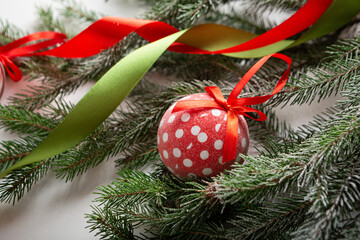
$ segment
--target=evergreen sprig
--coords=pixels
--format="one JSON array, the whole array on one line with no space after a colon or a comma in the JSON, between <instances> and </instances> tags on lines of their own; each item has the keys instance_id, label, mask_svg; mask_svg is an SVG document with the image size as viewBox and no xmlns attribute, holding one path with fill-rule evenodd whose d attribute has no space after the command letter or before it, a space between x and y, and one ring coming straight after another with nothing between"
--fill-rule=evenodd
<instances>
[{"instance_id":1,"label":"evergreen sprig","mask_svg":"<svg viewBox=\"0 0 360 240\"><path fill-rule=\"evenodd\" d=\"M5 202L12 202L13 204L21 198L23 197L26 191L30 191L32 186L43 176L44 176L49 168L50 164L48 163L52 160L47 160L27 166L20 170L17 170L0 181L0 201ZM41 139L30 137L24 137L18 140L8 141L4 141L0 142L0 170L3 171L30 153L41 141Z\"/></svg>"},{"instance_id":2,"label":"evergreen sprig","mask_svg":"<svg viewBox=\"0 0 360 240\"><path fill-rule=\"evenodd\" d=\"M0 19L0 30L1 28L0 35L0 41L2 44L6 44L11 42L25 35L25 32L18 27L10 23L6 20L4 20Z\"/></svg>"}]
</instances>

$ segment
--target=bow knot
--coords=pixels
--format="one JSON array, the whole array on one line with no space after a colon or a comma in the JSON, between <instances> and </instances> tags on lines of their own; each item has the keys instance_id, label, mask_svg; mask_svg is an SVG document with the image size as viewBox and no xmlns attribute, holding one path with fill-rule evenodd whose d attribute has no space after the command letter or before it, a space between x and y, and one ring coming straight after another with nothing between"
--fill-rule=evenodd
<instances>
[{"instance_id":1,"label":"bow knot","mask_svg":"<svg viewBox=\"0 0 360 240\"><path fill-rule=\"evenodd\" d=\"M235 109L237 106L233 104L226 99L224 97L219 88L215 86L210 86L212 87L205 87L205 91L211 96L215 99L215 100L223 109L227 111L231 111L235 113L236 109Z\"/></svg>"},{"instance_id":2,"label":"bow knot","mask_svg":"<svg viewBox=\"0 0 360 240\"><path fill-rule=\"evenodd\" d=\"M223 163L236 159L236 154L238 135L238 125L239 121L237 116L242 115L258 121L262 121L266 120L266 115L262 112L253 108L249 107L249 105L255 105L266 102L268 100L282 89L285 85L289 75L291 60L288 56L279 53L275 53L264 57L259 60L243 77L234 88L227 99L225 99L219 88L215 86L206 87L205 90L215 101L211 100L186 100L178 101L172 112L176 112L193 108L212 108L225 110L227 113L227 119L223 153ZM275 57L284 60L288 65L287 69L278 81L272 93L268 95L253 97L241 98L237 98L244 87L252 77L270 57ZM254 118L248 115L248 113L253 112L258 113L258 118Z\"/></svg>"},{"instance_id":3,"label":"bow knot","mask_svg":"<svg viewBox=\"0 0 360 240\"><path fill-rule=\"evenodd\" d=\"M227 104L223 107L228 111L233 111L234 113L235 109L233 109L232 105L228 104Z\"/></svg>"}]
</instances>

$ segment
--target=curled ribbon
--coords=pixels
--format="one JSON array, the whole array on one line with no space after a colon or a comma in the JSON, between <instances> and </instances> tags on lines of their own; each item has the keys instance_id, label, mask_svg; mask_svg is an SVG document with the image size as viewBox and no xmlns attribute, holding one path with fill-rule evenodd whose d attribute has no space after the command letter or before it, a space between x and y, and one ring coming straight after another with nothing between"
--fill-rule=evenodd
<instances>
[{"instance_id":1,"label":"curled ribbon","mask_svg":"<svg viewBox=\"0 0 360 240\"><path fill-rule=\"evenodd\" d=\"M234 88L227 99L224 98L219 88L215 86L207 87L205 89L208 94L216 100L182 100L177 102L172 112L176 112L196 108L202 108L219 109L227 111L227 120L223 153L223 163L236 159L236 151L238 136L238 119L237 115L243 115L258 121L263 121L267 118L264 113L253 108L249 107L249 105L255 105L263 103L270 99L274 95L280 91L285 85L289 75L292 60L287 55L276 53L264 57L259 60L243 77ZM262 96L242 98L237 98L244 87L252 77L270 57L275 57L284 60L288 65L288 67L279 80L271 94ZM255 112L260 116L256 119L248 115L249 112Z\"/></svg>"},{"instance_id":2,"label":"curled ribbon","mask_svg":"<svg viewBox=\"0 0 360 240\"><path fill-rule=\"evenodd\" d=\"M356 15L360 8L360 4L355 0L308 0L304 5L288 19L276 27L260 35L250 33L218 24L204 24L194 27L192 33L182 36L169 46L168 51L195 54L221 54L233 57L244 58L250 58L261 57L299 44L337 29ZM17 40L4 46L0 47L0 61L13 81L19 81L22 77L20 70L11 60L15 57L40 55L69 58L81 58L93 56L110 47L134 31L149 42L153 42L178 32L176 28L164 22L140 19L109 17L105 17L95 22L82 32L62 45L46 51L39 51L63 42L66 38L65 34L53 32L38 32ZM310 27L298 40L284 40L290 37ZM40 40L41 42L21 47L22 45Z\"/></svg>"},{"instance_id":3,"label":"curled ribbon","mask_svg":"<svg viewBox=\"0 0 360 240\"><path fill-rule=\"evenodd\" d=\"M49 31L46 32L39 32L25 36L10 43L0 47L0 62L2 66L0 69L0 80L1 90L4 88L3 87L5 78L4 75L4 67L12 80L16 82L22 79L22 74L20 70L17 65L11 60L16 57L21 57L39 55L39 51L63 42L66 38L65 34Z\"/></svg>"},{"instance_id":4,"label":"curled ribbon","mask_svg":"<svg viewBox=\"0 0 360 240\"><path fill-rule=\"evenodd\" d=\"M193 27L194 31L190 34L181 37L175 42L170 45L167 50L175 52L193 54L221 54L234 57L247 58L261 57L302 43L308 40L316 37L324 33L324 29L329 30L334 30L352 18L353 13L338 18L339 11L335 8L347 8L347 11L356 11L360 6L355 0L308 0L302 7L289 18L279 25L261 35L257 35L233 28L217 24L203 24ZM164 22L151 20L113 17L105 17L95 22L82 32L69 41L56 48L40 53L44 55L69 58L88 57L99 53L103 50L109 48L132 32L135 32L144 39L150 42L153 42L180 31L172 26ZM284 40L308 28L308 31L296 40ZM310 26L314 25L317 21L321 22L314 32ZM331 17L330 16L322 20L321 17L326 12L330 13Z\"/></svg>"}]
</instances>

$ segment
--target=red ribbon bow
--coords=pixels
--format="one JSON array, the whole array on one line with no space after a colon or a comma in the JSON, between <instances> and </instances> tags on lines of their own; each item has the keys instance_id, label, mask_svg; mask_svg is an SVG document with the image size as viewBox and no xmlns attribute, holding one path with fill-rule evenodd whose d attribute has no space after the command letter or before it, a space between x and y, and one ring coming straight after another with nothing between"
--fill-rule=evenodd
<instances>
[{"instance_id":1,"label":"red ribbon bow","mask_svg":"<svg viewBox=\"0 0 360 240\"><path fill-rule=\"evenodd\" d=\"M66 38L65 34L49 31L47 32L39 32L25 36L10 43L0 47L0 62L7 72L10 77L13 81L18 81L22 79L22 74L20 70L16 65L11 59L18 57L30 56L39 55L39 51L63 42ZM3 69L1 66L0 71L0 84L3 85L4 77ZM35 41L35 43L31 43Z\"/></svg>"},{"instance_id":2,"label":"red ribbon bow","mask_svg":"<svg viewBox=\"0 0 360 240\"><path fill-rule=\"evenodd\" d=\"M274 95L280 91L285 85L289 75L291 62L292 62L291 58L283 54L275 53L261 58L242 78L235 87L227 99L224 98L219 88L214 86L208 87L205 88L206 92L212 96L216 100L186 100L178 101L172 112L176 112L194 108L200 108L221 109L227 111L227 120L223 154L223 163L236 159L236 152L238 136L238 119L237 115L243 115L258 121L263 121L267 119L266 115L262 112L248 106L249 105L255 105L263 103L270 99ZM237 98L244 87L252 77L270 57L275 57L284 60L288 65L288 67L279 80L272 93L268 95L243 98ZM253 118L246 113L255 112L260 116L257 119Z\"/></svg>"}]
</instances>

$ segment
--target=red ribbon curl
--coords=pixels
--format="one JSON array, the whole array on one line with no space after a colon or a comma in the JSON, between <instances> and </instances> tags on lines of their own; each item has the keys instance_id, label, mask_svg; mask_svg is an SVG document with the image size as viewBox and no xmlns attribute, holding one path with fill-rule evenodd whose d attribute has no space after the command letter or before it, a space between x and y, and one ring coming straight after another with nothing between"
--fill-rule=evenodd
<instances>
[{"instance_id":1,"label":"red ribbon curl","mask_svg":"<svg viewBox=\"0 0 360 240\"><path fill-rule=\"evenodd\" d=\"M10 43L0 47L0 62L5 68L11 79L15 82L21 80L22 76L20 69L15 65L11 59L18 57L31 56L36 55L40 55L39 51L63 42L66 38L65 34L49 31L45 32L39 32L25 36Z\"/></svg>"},{"instance_id":2,"label":"red ribbon curl","mask_svg":"<svg viewBox=\"0 0 360 240\"><path fill-rule=\"evenodd\" d=\"M164 22L140 19L111 17L105 17L90 25L89 27L67 42L58 47L48 51L42 52L42 55L70 58L80 58L92 56L99 53L103 50L107 49L119 41L132 32L135 32L149 42L153 42L179 31L178 29ZM212 54L233 53L255 49L275 43L290 37L304 30L316 22L328 8L334 0L308 0L302 7L289 18L276 27L248 41L232 47L215 51L208 51L191 46L178 42L173 43L168 49L169 51L192 54Z\"/></svg>"},{"instance_id":3,"label":"red ribbon curl","mask_svg":"<svg viewBox=\"0 0 360 240\"><path fill-rule=\"evenodd\" d=\"M19 56L25 56L42 55L69 58L81 58L93 56L112 46L134 31L143 38L151 42L155 41L179 31L178 29L166 23L158 21L127 18L105 17L92 24L86 29L70 40L59 46L50 50L39 52L39 51L62 42L67 38L64 34L53 32L40 32L29 35L4 46L0 48L0 61L5 67L10 77L15 81L20 80L22 76L20 70L10 59ZM218 54L239 52L258 48L278 42L294 35L304 30L316 22L334 0L308 0L303 6L288 19L276 27L248 41L232 47L215 51L208 51L191 46L178 42L173 43L167 50L176 52L196 54ZM47 40L42 42L21 47L19 46L38 40Z\"/></svg>"},{"instance_id":4,"label":"red ribbon curl","mask_svg":"<svg viewBox=\"0 0 360 240\"><path fill-rule=\"evenodd\" d=\"M285 85L289 75L292 60L287 55L276 53L264 57L259 60L242 78L234 88L227 99L224 98L219 88L215 86L207 87L205 89L208 94L216 100L182 100L177 102L172 112L176 112L196 108L220 109L227 111L227 120L224 144L223 153L223 163L236 159L236 152L238 136L238 119L237 115L243 115L258 121L263 121L267 118L264 113L248 106L264 103L281 90ZM271 94L262 96L242 98L237 98L244 87L252 77L263 65L270 57L275 57L285 61L288 65L287 69L280 78ZM259 117L256 119L248 115L249 112L253 112L257 113Z\"/></svg>"}]
</instances>

